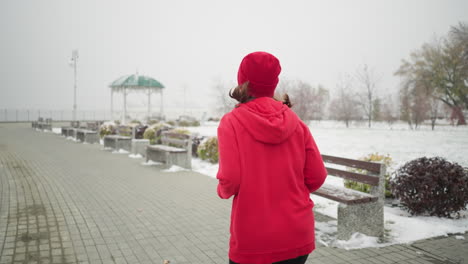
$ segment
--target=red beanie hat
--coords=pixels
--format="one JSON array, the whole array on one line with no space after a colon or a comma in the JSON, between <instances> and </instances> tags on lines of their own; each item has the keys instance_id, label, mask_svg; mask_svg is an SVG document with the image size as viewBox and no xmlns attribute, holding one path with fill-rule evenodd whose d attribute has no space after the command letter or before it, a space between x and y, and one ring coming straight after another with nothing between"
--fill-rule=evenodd
<instances>
[{"instance_id":1,"label":"red beanie hat","mask_svg":"<svg viewBox=\"0 0 468 264\"><path fill-rule=\"evenodd\" d=\"M281 68L279 60L271 54L266 52L253 52L244 57L240 65L238 72L238 84L240 85L248 81L249 83L249 93L255 97L273 97L275 89L279 81L278 77L281 71Z\"/></svg>"}]
</instances>

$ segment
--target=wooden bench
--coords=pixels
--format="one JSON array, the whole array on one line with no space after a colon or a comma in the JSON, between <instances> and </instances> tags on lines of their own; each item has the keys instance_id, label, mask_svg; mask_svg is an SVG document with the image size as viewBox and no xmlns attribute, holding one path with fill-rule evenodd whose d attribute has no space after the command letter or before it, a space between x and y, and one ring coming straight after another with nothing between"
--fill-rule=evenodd
<instances>
[{"instance_id":1,"label":"wooden bench","mask_svg":"<svg viewBox=\"0 0 468 264\"><path fill-rule=\"evenodd\" d=\"M95 143L99 143L99 136L97 131L90 130L84 129L77 129L76 132L76 139L84 143L94 144Z\"/></svg>"},{"instance_id":2,"label":"wooden bench","mask_svg":"<svg viewBox=\"0 0 468 264\"><path fill-rule=\"evenodd\" d=\"M163 131L161 135L161 140L162 144L152 145L148 145L146 148L146 157L147 161L151 160L156 162L160 162L164 163L168 166L176 165L184 168L191 169L191 165L192 153L191 149L192 147L191 136L189 135L167 131Z\"/></svg>"},{"instance_id":3,"label":"wooden bench","mask_svg":"<svg viewBox=\"0 0 468 264\"><path fill-rule=\"evenodd\" d=\"M86 125L86 129L92 131L99 131L100 126L104 123L101 121L96 121L94 122L87 122Z\"/></svg>"},{"instance_id":4,"label":"wooden bench","mask_svg":"<svg viewBox=\"0 0 468 264\"><path fill-rule=\"evenodd\" d=\"M341 240L347 240L356 232L362 233L369 236L383 238L384 234L384 211L385 187L385 174L386 168L385 164L349 159L325 155L321 155L327 169L328 175L371 185L370 194L346 188L330 185L326 183L319 189L312 194L321 196L331 200L339 202L338 211L338 231L337 238ZM365 170L368 173L358 173L349 171L350 168ZM337 168L338 165L345 169Z\"/></svg>"},{"instance_id":5,"label":"wooden bench","mask_svg":"<svg viewBox=\"0 0 468 264\"><path fill-rule=\"evenodd\" d=\"M32 128L38 129L41 130L52 130L52 119L50 118L44 119L40 117L39 119L38 117L38 121L33 121L32 124Z\"/></svg>"}]
</instances>

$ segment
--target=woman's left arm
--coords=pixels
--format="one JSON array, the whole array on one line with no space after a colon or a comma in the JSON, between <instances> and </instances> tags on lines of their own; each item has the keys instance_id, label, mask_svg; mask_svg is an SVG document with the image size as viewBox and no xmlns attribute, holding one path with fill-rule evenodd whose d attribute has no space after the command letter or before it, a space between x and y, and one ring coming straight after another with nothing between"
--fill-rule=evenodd
<instances>
[{"instance_id":1,"label":"woman's left arm","mask_svg":"<svg viewBox=\"0 0 468 264\"><path fill-rule=\"evenodd\" d=\"M217 189L217 192L220 198L227 199L234 195L238 194L240 183L240 163L238 145L235 132L228 116L225 116L221 121L218 130L218 143L219 163L219 167L217 175L219 182Z\"/></svg>"}]
</instances>

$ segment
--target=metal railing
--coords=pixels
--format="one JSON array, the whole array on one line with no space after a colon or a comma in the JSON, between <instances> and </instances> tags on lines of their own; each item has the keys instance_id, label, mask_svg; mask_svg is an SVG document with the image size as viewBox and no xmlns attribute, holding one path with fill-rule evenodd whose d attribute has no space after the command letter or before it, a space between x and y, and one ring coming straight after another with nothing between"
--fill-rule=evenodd
<instances>
[{"instance_id":1,"label":"metal railing","mask_svg":"<svg viewBox=\"0 0 468 264\"><path fill-rule=\"evenodd\" d=\"M33 109L0 109L0 122L29 122L38 120L39 117L46 118L50 118L54 121L71 121L73 118L73 110L55 110ZM108 120L112 117L109 111L89 110L91 111L81 110L83 111L77 111L77 120ZM114 113L114 116L118 117L119 113Z\"/></svg>"}]
</instances>

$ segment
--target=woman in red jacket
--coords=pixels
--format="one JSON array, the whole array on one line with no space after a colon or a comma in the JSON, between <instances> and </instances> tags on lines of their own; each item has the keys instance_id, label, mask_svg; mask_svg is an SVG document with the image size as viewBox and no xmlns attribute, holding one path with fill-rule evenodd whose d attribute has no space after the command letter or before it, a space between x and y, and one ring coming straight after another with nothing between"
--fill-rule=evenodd
<instances>
[{"instance_id":1,"label":"woman in red jacket","mask_svg":"<svg viewBox=\"0 0 468 264\"><path fill-rule=\"evenodd\" d=\"M219 154L219 170L217 176L219 180L217 191L219 196L224 199L234 196L232 207L230 233L230 248L229 253L230 263L253 263L258 264L285 263L305 263L308 256L315 248L313 204L310 198L310 193L318 189L323 183L327 174L320 153L308 128L290 108L289 97L285 96L285 102L281 102L273 98L281 68L277 58L267 52L255 52L247 55L242 61L238 73L238 85L229 95L240 102L235 109L223 117L218 128Z\"/></svg>"}]
</instances>

